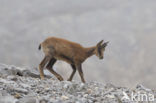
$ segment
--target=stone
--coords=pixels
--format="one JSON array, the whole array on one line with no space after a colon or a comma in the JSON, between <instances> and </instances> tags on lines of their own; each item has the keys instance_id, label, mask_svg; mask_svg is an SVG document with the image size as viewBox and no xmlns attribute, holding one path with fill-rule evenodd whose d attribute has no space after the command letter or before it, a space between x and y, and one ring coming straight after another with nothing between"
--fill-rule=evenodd
<instances>
[{"instance_id":1,"label":"stone","mask_svg":"<svg viewBox=\"0 0 156 103\"><path fill-rule=\"evenodd\" d=\"M16 76L12 75L11 75L6 78L10 80L17 81L18 80Z\"/></svg>"},{"instance_id":2,"label":"stone","mask_svg":"<svg viewBox=\"0 0 156 103\"><path fill-rule=\"evenodd\" d=\"M22 93L27 94L28 92L28 90L21 88L13 88L13 91L20 93Z\"/></svg>"},{"instance_id":3,"label":"stone","mask_svg":"<svg viewBox=\"0 0 156 103\"><path fill-rule=\"evenodd\" d=\"M16 99L12 96L0 96L0 103L16 103L17 101L17 99Z\"/></svg>"},{"instance_id":4,"label":"stone","mask_svg":"<svg viewBox=\"0 0 156 103\"><path fill-rule=\"evenodd\" d=\"M20 99L19 98L18 103L37 103L37 100L33 97L24 97Z\"/></svg>"},{"instance_id":5,"label":"stone","mask_svg":"<svg viewBox=\"0 0 156 103\"><path fill-rule=\"evenodd\" d=\"M36 76L32 76L33 72L30 70L26 70L25 68L21 68L13 66L5 66L5 64L1 70L0 66L0 103L120 103L125 102L121 99L123 96L123 92L126 92L129 96L132 92L136 93L138 92L147 94L149 93L154 95L156 94L155 90L152 90L147 88L142 85L138 85L135 89L131 89L124 87L117 87L111 84L104 84L96 82L81 83L80 81L71 81L73 82L65 81L59 81L53 77L51 79L45 78L46 79L42 80L36 77L39 76L39 72L36 72ZM131 102L127 102L125 103L129 103Z\"/></svg>"},{"instance_id":6,"label":"stone","mask_svg":"<svg viewBox=\"0 0 156 103\"><path fill-rule=\"evenodd\" d=\"M68 97L63 95L62 97L61 95L61 99L64 100L66 100L70 98Z\"/></svg>"}]
</instances>

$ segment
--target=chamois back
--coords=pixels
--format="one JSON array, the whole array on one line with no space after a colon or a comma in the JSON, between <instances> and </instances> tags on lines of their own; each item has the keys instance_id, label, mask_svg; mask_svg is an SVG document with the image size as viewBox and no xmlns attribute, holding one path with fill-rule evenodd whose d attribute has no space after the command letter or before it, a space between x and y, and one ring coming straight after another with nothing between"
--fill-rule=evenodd
<instances>
[{"instance_id":1,"label":"chamois back","mask_svg":"<svg viewBox=\"0 0 156 103\"><path fill-rule=\"evenodd\" d=\"M86 57L85 48L79 44L74 42L69 41L64 39L54 37L50 37L48 38L41 44L43 48L43 51L46 52L44 53L48 55L52 50L49 49L53 48L54 49L53 54L54 52L53 56L58 59L62 59L61 56L67 57L72 59L73 60L77 59L79 61L83 61L83 58Z\"/></svg>"}]
</instances>

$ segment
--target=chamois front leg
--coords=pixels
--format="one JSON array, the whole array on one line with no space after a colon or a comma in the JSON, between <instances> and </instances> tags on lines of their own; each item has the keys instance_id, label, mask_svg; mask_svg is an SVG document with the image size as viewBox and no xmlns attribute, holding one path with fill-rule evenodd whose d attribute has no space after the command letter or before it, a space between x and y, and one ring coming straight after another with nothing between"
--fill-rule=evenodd
<instances>
[{"instance_id":1,"label":"chamois front leg","mask_svg":"<svg viewBox=\"0 0 156 103\"><path fill-rule=\"evenodd\" d=\"M53 70L53 66L54 64L57 60L54 58L52 58L49 62L46 67L49 71L50 72L58 78L58 80L63 81L63 78L60 76L62 75L60 75Z\"/></svg>"},{"instance_id":2,"label":"chamois front leg","mask_svg":"<svg viewBox=\"0 0 156 103\"><path fill-rule=\"evenodd\" d=\"M43 71L44 67L46 64L50 59L50 57L46 56L45 56L41 63L40 62L39 67L40 77L43 81L44 77L44 72Z\"/></svg>"},{"instance_id":3,"label":"chamois front leg","mask_svg":"<svg viewBox=\"0 0 156 103\"><path fill-rule=\"evenodd\" d=\"M85 81L83 73L81 64L80 64L76 66L77 69L81 78L81 80L84 84L85 82Z\"/></svg>"},{"instance_id":4,"label":"chamois front leg","mask_svg":"<svg viewBox=\"0 0 156 103\"><path fill-rule=\"evenodd\" d=\"M69 77L68 81L72 81L74 74L75 76L76 69L75 65L71 64L71 68L72 66L73 71L70 77Z\"/></svg>"}]
</instances>

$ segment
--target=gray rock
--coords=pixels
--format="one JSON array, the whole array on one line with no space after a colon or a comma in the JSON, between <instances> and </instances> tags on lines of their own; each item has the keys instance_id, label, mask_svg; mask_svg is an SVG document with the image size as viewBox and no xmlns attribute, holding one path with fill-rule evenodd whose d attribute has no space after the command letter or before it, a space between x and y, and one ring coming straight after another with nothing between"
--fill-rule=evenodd
<instances>
[{"instance_id":1,"label":"gray rock","mask_svg":"<svg viewBox=\"0 0 156 103\"><path fill-rule=\"evenodd\" d=\"M7 79L15 81L17 81L17 77L13 75L9 75L8 77L7 75Z\"/></svg>"},{"instance_id":2,"label":"gray rock","mask_svg":"<svg viewBox=\"0 0 156 103\"><path fill-rule=\"evenodd\" d=\"M136 88L132 89L127 88L123 87L117 87L111 84L104 84L95 82L83 83L76 81L68 82L70 81L59 81L53 77L51 77L51 79L46 78L43 80L41 80L37 77L39 73L34 73L30 70L26 70L25 68L21 68L13 66L14 67L4 66L1 70L1 65L0 68L0 79L0 103L51 103L120 103L125 102L125 100L122 100L123 95L123 91L129 95L133 92L139 92L147 94L151 94L155 95L156 94L155 90L152 90L147 88L142 85L138 85ZM17 76L17 73L21 73L21 77L19 74ZM130 101L126 101L127 102L125 103L131 103ZM1 71L2 69L3 73ZM6 71L6 76L5 74ZM132 102L135 103L137 102Z\"/></svg>"},{"instance_id":3,"label":"gray rock","mask_svg":"<svg viewBox=\"0 0 156 103\"><path fill-rule=\"evenodd\" d=\"M16 103L17 101L17 99L16 99L12 96L0 96L0 103Z\"/></svg>"},{"instance_id":4,"label":"gray rock","mask_svg":"<svg viewBox=\"0 0 156 103\"><path fill-rule=\"evenodd\" d=\"M13 91L20 93L28 94L28 90L23 88L13 88Z\"/></svg>"},{"instance_id":5,"label":"gray rock","mask_svg":"<svg viewBox=\"0 0 156 103\"><path fill-rule=\"evenodd\" d=\"M10 96L10 94L6 92L8 91L5 90L0 90L0 97Z\"/></svg>"},{"instance_id":6,"label":"gray rock","mask_svg":"<svg viewBox=\"0 0 156 103\"><path fill-rule=\"evenodd\" d=\"M138 89L148 91L149 91L150 93L151 89L149 89L140 84L139 84L135 87Z\"/></svg>"},{"instance_id":7,"label":"gray rock","mask_svg":"<svg viewBox=\"0 0 156 103\"><path fill-rule=\"evenodd\" d=\"M37 103L37 100L33 97L25 97L20 99L19 98L18 103Z\"/></svg>"}]
</instances>

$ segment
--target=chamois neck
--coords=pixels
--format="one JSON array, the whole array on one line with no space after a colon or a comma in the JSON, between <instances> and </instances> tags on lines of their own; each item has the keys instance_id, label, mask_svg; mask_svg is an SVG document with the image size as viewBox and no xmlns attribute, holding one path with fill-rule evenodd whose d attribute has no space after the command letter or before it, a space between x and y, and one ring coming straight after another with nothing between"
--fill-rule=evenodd
<instances>
[{"instance_id":1,"label":"chamois neck","mask_svg":"<svg viewBox=\"0 0 156 103\"><path fill-rule=\"evenodd\" d=\"M92 47L85 48L87 58L88 57L89 57L95 54L95 48L97 47L94 46Z\"/></svg>"}]
</instances>

